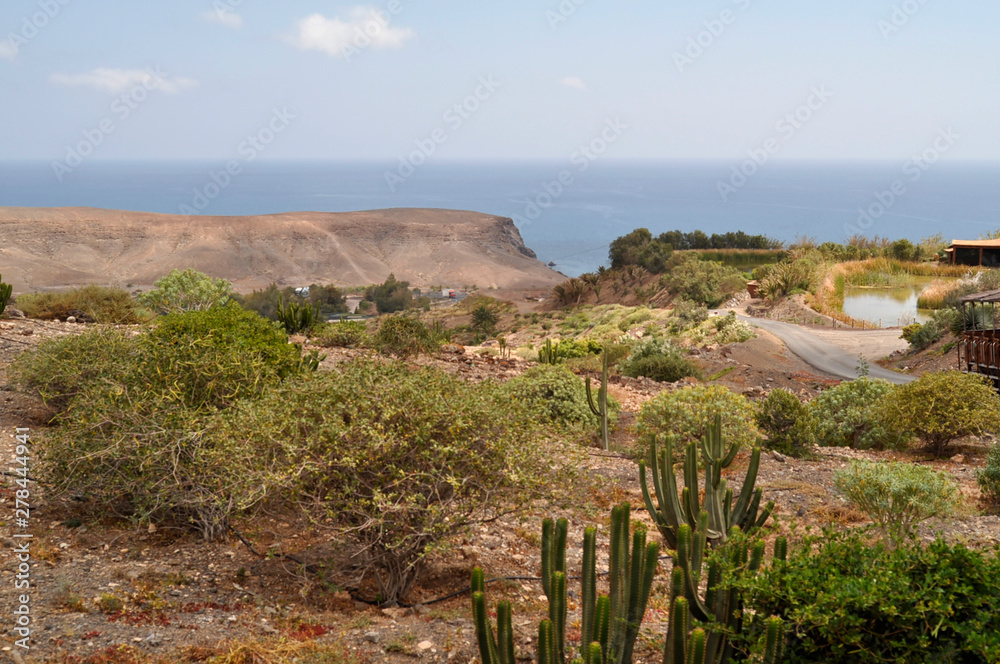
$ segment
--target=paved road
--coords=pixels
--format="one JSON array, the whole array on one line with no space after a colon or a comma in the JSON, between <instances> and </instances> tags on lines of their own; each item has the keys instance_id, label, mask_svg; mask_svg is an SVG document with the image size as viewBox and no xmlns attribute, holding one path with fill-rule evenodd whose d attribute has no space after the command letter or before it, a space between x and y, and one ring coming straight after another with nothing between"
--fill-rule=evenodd
<instances>
[{"instance_id":1,"label":"paved road","mask_svg":"<svg viewBox=\"0 0 1000 664\"><path fill-rule=\"evenodd\" d=\"M800 326L773 320L740 316L740 319L769 332L781 339L790 351L815 368L827 374L841 378L852 379L858 377L857 369L858 358L820 338L809 330ZM913 381L915 377L887 370L872 363L869 368L869 376L884 379L895 384L903 384Z\"/></svg>"}]
</instances>

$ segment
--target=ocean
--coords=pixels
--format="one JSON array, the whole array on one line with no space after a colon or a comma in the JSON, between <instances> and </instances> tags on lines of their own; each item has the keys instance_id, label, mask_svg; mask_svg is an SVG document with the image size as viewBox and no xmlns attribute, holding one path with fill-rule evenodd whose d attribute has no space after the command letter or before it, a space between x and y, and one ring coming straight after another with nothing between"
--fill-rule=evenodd
<instances>
[{"instance_id":1,"label":"ocean","mask_svg":"<svg viewBox=\"0 0 1000 664\"><path fill-rule=\"evenodd\" d=\"M582 160L571 161L410 163L276 162L86 162L56 175L48 162L0 162L0 206L39 207L83 206L177 214L248 215L310 210L336 212L395 207L419 207L465 209L514 218L527 245L562 272L572 277L606 264L609 242L635 228L645 227L656 233L676 229L710 233L741 230L790 242L804 235L820 241L844 241L854 233L915 241L940 232L946 239L973 239L1000 226L1000 164L911 160L904 163L825 163L685 162Z\"/></svg>"}]
</instances>

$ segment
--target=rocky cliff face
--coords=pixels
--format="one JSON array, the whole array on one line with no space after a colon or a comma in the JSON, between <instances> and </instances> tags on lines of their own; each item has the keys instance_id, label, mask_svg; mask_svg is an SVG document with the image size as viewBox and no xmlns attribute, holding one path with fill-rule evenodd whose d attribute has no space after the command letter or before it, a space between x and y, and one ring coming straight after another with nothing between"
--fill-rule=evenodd
<instances>
[{"instance_id":1,"label":"rocky cliff face","mask_svg":"<svg viewBox=\"0 0 1000 664\"><path fill-rule=\"evenodd\" d=\"M538 261L533 251L526 247L512 219L465 211L405 208L344 213L309 212L240 217L166 215L85 208L0 208L0 274L19 292L92 283L147 286L171 270L192 267L213 276L227 278L242 292L264 287L273 282L283 286L325 282L345 286L381 283L390 273L417 286L461 286L474 284L482 288L549 288L564 278Z\"/></svg>"}]
</instances>

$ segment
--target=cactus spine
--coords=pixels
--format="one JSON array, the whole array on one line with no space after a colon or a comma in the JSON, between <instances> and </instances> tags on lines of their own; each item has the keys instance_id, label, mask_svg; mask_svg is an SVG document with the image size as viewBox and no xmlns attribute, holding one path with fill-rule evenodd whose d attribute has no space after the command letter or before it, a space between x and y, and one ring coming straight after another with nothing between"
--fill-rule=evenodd
<instances>
[{"instance_id":1,"label":"cactus spine","mask_svg":"<svg viewBox=\"0 0 1000 664\"><path fill-rule=\"evenodd\" d=\"M713 546L725 541L730 530L735 527L747 533L751 533L765 524L774 509L773 501L767 503L761 512L762 489L754 489L760 462L760 446L753 447L750 464L737 501L733 506L733 493L721 475L722 469L729 466L739 450L735 444L726 451L722 438L721 416L717 414L700 446L692 441L687 447L684 460L684 487L679 496L673 465L673 441L667 437L664 451L659 449L655 437L651 440L650 451L646 461L640 462L640 481L644 500L651 517L670 548L677 548L677 531L683 523L697 529L699 515L704 510L709 515L705 532L708 542ZM705 473L704 502L699 501L698 464L699 451L702 458ZM656 505L650 492L646 477L647 464L651 466Z\"/></svg>"},{"instance_id":2,"label":"cactus spine","mask_svg":"<svg viewBox=\"0 0 1000 664\"><path fill-rule=\"evenodd\" d=\"M589 406L594 415L600 418L602 447L606 452L609 448L609 432L607 399L608 387L608 349L605 345L602 355L602 379L601 386L598 391L598 397L596 406L593 397L591 387L591 379L587 376L586 383L586 393Z\"/></svg>"},{"instance_id":3,"label":"cactus spine","mask_svg":"<svg viewBox=\"0 0 1000 664\"><path fill-rule=\"evenodd\" d=\"M596 534L593 528L585 530L581 597L582 608L580 656L585 664L629 664L649 596L660 549L656 543L646 543L646 532L641 527L630 537L630 507L624 504L612 509L610 577L610 596L598 596L596 590ZM548 664L563 664L566 660L565 628L567 615L565 557L567 524L563 518L558 521L547 519L543 522L542 553L542 584L549 602L549 617L539 625L538 644L538 662ZM505 632L509 633L511 619L508 604L502 613L498 603L496 640L487 617L482 569L476 568L472 574L473 616L483 664L508 664L505 652Z\"/></svg>"},{"instance_id":4,"label":"cactus spine","mask_svg":"<svg viewBox=\"0 0 1000 664\"><path fill-rule=\"evenodd\" d=\"M5 310L6 306L10 299L12 294L12 285L4 283L2 280L2 275L0 275L0 315L2 315Z\"/></svg>"}]
</instances>

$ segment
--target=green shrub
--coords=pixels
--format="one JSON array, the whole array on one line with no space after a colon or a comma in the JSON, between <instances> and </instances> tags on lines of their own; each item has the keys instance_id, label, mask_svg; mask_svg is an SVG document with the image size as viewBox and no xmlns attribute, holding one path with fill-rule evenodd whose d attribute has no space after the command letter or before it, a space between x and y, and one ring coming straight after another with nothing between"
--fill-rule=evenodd
<instances>
[{"instance_id":1,"label":"green shrub","mask_svg":"<svg viewBox=\"0 0 1000 664\"><path fill-rule=\"evenodd\" d=\"M908 438L894 423L885 421L881 416L879 408L882 399L893 391L893 386L885 380L862 377L855 380L843 383L818 395L809 405L809 412L815 424L815 433L818 445L850 447L857 449L889 449L902 447Z\"/></svg>"},{"instance_id":2,"label":"green shrub","mask_svg":"<svg viewBox=\"0 0 1000 664\"><path fill-rule=\"evenodd\" d=\"M425 324L414 318L400 314L383 317L373 338L373 344L381 353L399 358L407 358L423 352L431 352L436 351L439 345Z\"/></svg>"},{"instance_id":3,"label":"green shrub","mask_svg":"<svg viewBox=\"0 0 1000 664\"><path fill-rule=\"evenodd\" d=\"M751 325L737 319L735 312L730 311L726 316L718 316L713 319L713 324L717 332L714 342L719 344L742 343L757 337L756 333Z\"/></svg>"},{"instance_id":4,"label":"green shrub","mask_svg":"<svg viewBox=\"0 0 1000 664\"><path fill-rule=\"evenodd\" d=\"M756 421L760 429L767 437L767 447L794 457L808 456L810 446L815 443L814 430L807 407L790 391L780 388L771 391L760 403L756 416Z\"/></svg>"},{"instance_id":5,"label":"green shrub","mask_svg":"<svg viewBox=\"0 0 1000 664\"><path fill-rule=\"evenodd\" d=\"M152 318L152 314L137 303L135 299L125 290L94 285L88 285L83 287L51 292L19 295L16 299L17 306L27 317L46 320L63 319L72 316L88 318L95 322L113 324L132 324L146 322Z\"/></svg>"},{"instance_id":6,"label":"green shrub","mask_svg":"<svg viewBox=\"0 0 1000 664\"><path fill-rule=\"evenodd\" d=\"M545 365L533 366L521 375L512 379L505 384L503 389L512 401L523 404L530 409L537 409L553 422L565 426L578 426L590 430L599 426L599 419L588 406L584 382L567 368L561 365ZM609 416L615 417L620 410L620 404L609 394L608 399Z\"/></svg>"},{"instance_id":7,"label":"green shrub","mask_svg":"<svg viewBox=\"0 0 1000 664\"><path fill-rule=\"evenodd\" d=\"M1000 508L1000 444L994 443L990 447L984 466L976 471L977 483L980 489L982 501L990 511L995 512Z\"/></svg>"},{"instance_id":8,"label":"green shrub","mask_svg":"<svg viewBox=\"0 0 1000 664\"><path fill-rule=\"evenodd\" d=\"M223 489L249 472L231 461L239 457L239 440L220 453L204 435L216 413L243 399L252 399L284 379L302 373L303 363L299 350L275 324L233 304L163 317L149 333L134 337L111 331L96 331L43 343L36 351L24 353L13 368L16 380L55 401L61 411L40 447L37 472L54 494L81 493L89 497L93 510L121 514L142 521L168 521L198 528L207 539L220 535L228 516L259 494L260 486L246 495L230 496Z\"/></svg>"},{"instance_id":9,"label":"green shrub","mask_svg":"<svg viewBox=\"0 0 1000 664\"><path fill-rule=\"evenodd\" d=\"M139 296L140 303L162 313L172 313L203 310L214 306L226 304L232 298L232 284L223 279L214 279L203 273L190 268L185 270L174 270L155 282L153 289Z\"/></svg>"},{"instance_id":10,"label":"green shrub","mask_svg":"<svg viewBox=\"0 0 1000 664\"><path fill-rule=\"evenodd\" d=\"M338 322L324 324L315 330L312 337L313 343L326 348L335 347L354 348L362 346L369 340L364 322L346 320Z\"/></svg>"},{"instance_id":11,"label":"green shrub","mask_svg":"<svg viewBox=\"0 0 1000 664\"><path fill-rule=\"evenodd\" d=\"M637 378L642 376L662 382L675 382L690 376L700 377L701 373L698 367L686 357L683 351L668 341L652 338L648 338L633 347L627 359L620 363L618 367L620 372L624 375Z\"/></svg>"},{"instance_id":12,"label":"green shrub","mask_svg":"<svg viewBox=\"0 0 1000 664\"><path fill-rule=\"evenodd\" d=\"M699 305L689 300L680 300L675 305L671 313L670 326L672 331L677 334L706 321L709 317L707 308L703 305Z\"/></svg>"},{"instance_id":13,"label":"green shrub","mask_svg":"<svg viewBox=\"0 0 1000 664\"><path fill-rule=\"evenodd\" d=\"M944 474L927 467L903 462L861 462L854 462L846 469L836 471L834 475L835 487L846 499L866 514L877 526L887 542L900 542L912 533L913 527L918 523L934 516L945 515L953 511L958 495L958 489L954 482Z\"/></svg>"},{"instance_id":14,"label":"green shrub","mask_svg":"<svg viewBox=\"0 0 1000 664\"><path fill-rule=\"evenodd\" d=\"M10 299L12 294L12 285L2 282L2 275L0 275L0 315L3 314Z\"/></svg>"},{"instance_id":15,"label":"green shrub","mask_svg":"<svg viewBox=\"0 0 1000 664\"><path fill-rule=\"evenodd\" d=\"M668 273L661 277L661 283L675 297L686 299L711 308L718 306L746 287L746 278L740 270L715 262L703 261L692 255L682 255L675 254L668 266Z\"/></svg>"},{"instance_id":16,"label":"green shrub","mask_svg":"<svg viewBox=\"0 0 1000 664\"><path fill-rule=\"evenodd\" d=\"M399 601L422 572L426 556L470 525L519 508L561 477L559 462L569 451L554 453L529 415L511 407L501 388L490 382L474 384L432 368L410 369L401 363L360 360L340 365L337 372L312 374L300 381L288 382L257 401L241 403L215 434L224 440L240 440L244 456L276 460L271 478L283 500L294 496L318 529L331 528L338 538L354 544L361 573L374 575L383 602Z\"/></svg>"},{"instance_id":17,"label":"green shrub","mask_svg":"<svg viewBox=\"0 0 1000 664\"><path fill-rule=\"evenodd\" d=\"M941 456L950 442L968 435L979 435L1000 430L1000 397L994 392L988 379L976 374L967 374L956 371L926 372L916 380L893 390L880 404L881 417L898 427L913 433L922 439L933 454Z\"/></svg>"},{"instance_id":18,"label":"green shrub","mask_svg":"<svg viewBox=\"0 0 1000 664\"><path fill-rule=\"evenodd\" d=\"M286 304L283 299L279 299L278 306L276 310L276 320L288 334L309 333L314 327L322 322L318 304L308 304L292 301Z\"/></svg>"},{"instance_id":19,"label":"green shrub","mask_svg":"<svg viewBox=\"0 0 1000 664\"><path fill-rule=\"evenodd\" d=\"M486 303L477 306L472 310L470 328L483 334L490 336L495 333L499 317L494 307Z\"/></svg>"},{"instance_id":20,"label":"green shrub","mask_svg":"<svg viewBox=\"0 0 1000 664\"><path fill-rule=\"evenodd\" d=\"M822 536L810 536L790 548L787 562L748 576L741 581L749 614L759 616L781 616L791 637L787 642L783 661L810 664L899 664L980 663L1000 661L1000 577L1000 559L992 552L983 552L938 540L925 547L914 541L891 550L871 543L860 533L829 530ZM751 644L759 636L762 625L748 635Z\"/></svg>"},{"instance_id":21,"label":"green shrub","mask_svg":"<svg viewBox=\"0 0 1000 664\"><path fill-rule=\"evenodd\" d=\"M691 441L698 441L706 434L709 423L714 421L715 413L721 413L724 438L743 447L752 445L760 437L754 418L754 407L745 397L719 385L704 386L693 386L660 393L644 405L638 416L638 430L641 437L670 435L675 437L675 447L679 449Z\"/></svg>"},{"instance_id":22,"label":"green shrub","mask_svg":"<svg viewBox=\"0 0 1000 664\"><path fill-rule=\"evenodd\" d=\"M390 274L386 281L379 285L370 286L365 292L365 301L373 302L379 313L384 314L402 311L413 306L413 294L409 287L409 282L396 280L394 274Z\"/></svg>"}]
</instances>

